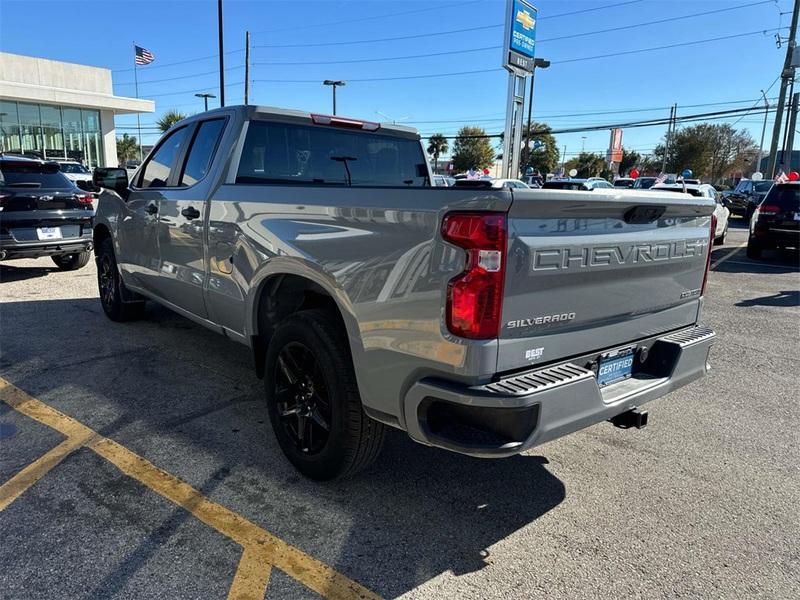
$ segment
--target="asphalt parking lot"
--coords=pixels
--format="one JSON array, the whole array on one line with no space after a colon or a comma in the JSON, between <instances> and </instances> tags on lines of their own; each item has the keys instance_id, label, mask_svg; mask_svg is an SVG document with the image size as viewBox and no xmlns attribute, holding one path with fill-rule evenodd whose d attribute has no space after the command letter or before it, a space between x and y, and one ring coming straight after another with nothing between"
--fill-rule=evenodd
<instances>
[{"instance_id":1,"label":"asphalt parking lot","mask_svg":"<svg viewBox=\"0 0 800 600\"><path fill-rule=\"evenodd\" d=\"M397 597L424 598L800 597L800 382L800 277L797 254L766 255L762 262L745 258L745 231L736 222L724 247L715 248L704 321L718 331L711 376L649 405L650 425L644 430L620 430L603 423L509 460L481 461L417 445L400 432L392 433L378 463L354 479L320 485L297 476L274 441L248 350L150 303L145 321L120 325L106 320L97 298L94 264L73 273L58 272L47 258L0 264L0 587L3 598L317 598Z\"/></svg>"}]
</instances>

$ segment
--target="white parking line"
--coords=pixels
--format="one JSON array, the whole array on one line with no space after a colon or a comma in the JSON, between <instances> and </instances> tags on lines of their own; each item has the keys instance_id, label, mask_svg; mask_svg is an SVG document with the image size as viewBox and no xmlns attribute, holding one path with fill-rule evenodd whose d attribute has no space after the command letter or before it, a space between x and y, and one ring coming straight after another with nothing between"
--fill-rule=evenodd
<instances>
[{"instance_id":1,"label":"white parking line","mask_svg":"<svg viewBox=\"0 0 800 600\"><path fill-rule=\"evenodd\" d=\"M727 253L720 259L712 263L712 268L718 266L722 264L729 259L738 252L741 248L746 247L747 243L746 242L735 247Z\"/></svg>"}]
</instances>

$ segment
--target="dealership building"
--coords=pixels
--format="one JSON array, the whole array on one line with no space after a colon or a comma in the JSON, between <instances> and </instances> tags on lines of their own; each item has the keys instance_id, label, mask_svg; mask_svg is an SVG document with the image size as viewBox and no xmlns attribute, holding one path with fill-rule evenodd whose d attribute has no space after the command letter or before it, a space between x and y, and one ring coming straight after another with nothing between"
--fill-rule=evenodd
<instances>
[{"instance_id":1,"label":"dealership building","mask_svg":"<svg viewBox=\"0 0 800 600\"><path fill-rule=\"evenodd\" d=\"M72 159L81 161L89 167L118 165L114 117L118 114L153 113L155 108L152 101L113 95L111 71L107 69L0 52L0 151L7 153L19 153L49 159Z\"/></svg>"}]
</instances>

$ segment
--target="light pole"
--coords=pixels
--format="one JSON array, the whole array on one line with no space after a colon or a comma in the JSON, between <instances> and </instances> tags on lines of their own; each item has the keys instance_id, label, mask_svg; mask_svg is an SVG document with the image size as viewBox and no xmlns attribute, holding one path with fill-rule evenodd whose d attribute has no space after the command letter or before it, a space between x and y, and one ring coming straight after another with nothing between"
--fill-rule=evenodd
<instances>
[{"instance_id":1,"label":"light pole","mask_svg":"<svg viewBox=\"0 0 800 600\"><path fill-rule=\"evenodd\" d=\"M208 93L196 93L195 96L204 99L204 110L208 112L208 99L211 98L216 98L216 96L212 94Z\"/></svg>"},{"instance_id":2,"label":"light pole","mask_svg":"<svg viewBox=\"0 0 800 600\"><path fill-rule=\"evenodd\" d=\"M763 146L765 137L765 133L767 124L767 120L770 106L764 90L761 90L765 106L764 122L763 124L760 144L759 149L758 159L756 167L756 171L761 171L761 163L763 152Z\"/></svg>"},{"instance_id":3,"label":"light pole","mask_svg":"<svg viewBox=\"0 0 800 600\"><path fill-rule=\"evenodd\" d=\"M337 115L336 108L336 88L339 86L345 86L347 81L339 80L324 80L322 85L332 86L333 96L333 115Z\"/></svg>"},{"instance_id":4,"label":"light pole","mask_svg":"<svg viewBox=\"0 0 800 600\"><path fill-rule=\"evenodd\" d=\"M581 136L582 140L582 146L581 153L584 153L585 151L585 141L587 136Z\"/></svg>"},{"instance_id":5,"label":"light pole","mask_svg":"<svg viewBox=\"0 0 800 600\"><path fill-rule=\"evenodd\" d=\"M526 134L525 147L529 146L531 133L532 111L534 87L535 71L537 67L543 69L549 68L550 64L549 60L538 58L534 59L533 69L531 72L528 110L527 129ZM529 158L528 162L530 165L530 147L529 150Z\"/></svg>"}]
</instances>

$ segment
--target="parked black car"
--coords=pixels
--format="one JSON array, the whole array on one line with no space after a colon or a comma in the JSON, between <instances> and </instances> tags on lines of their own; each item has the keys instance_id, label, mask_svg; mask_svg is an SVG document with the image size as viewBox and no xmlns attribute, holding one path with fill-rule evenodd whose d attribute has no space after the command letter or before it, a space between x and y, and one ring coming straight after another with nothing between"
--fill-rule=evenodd
<instances>
[{"instance_id":1,"label":"parked black car","mask_svg":"<svg viewBox=\"0 0 800 600\"><path fill-rule=\"evenodd\" d=\"M57 163L0 154L0 260L49 256L61 270L76 270L87 264L91 256L92 245L93 195L80 189L62 173Z\"/></svg>"},{"instance_id":2,"label":"parked black car","mask_svg":"<svg viewBox=\"0 0 800 600\"><path fill-rule=\"evenodd\" d=\"M760 258L763 249L791 247L800 248L800 183L785 183L773 185L763 202L758 206L753 215L750 226L750 234L747 247L747 257L752 258Z\"/></svg>"},{"instance_id":3,"label":"parked black car","mask_svg":"<svg viewBox=\"0 0 800 600\"><path fill-rule=\"evenodd\" d=\"M734 191L726 196L727 205L732 214L743 217L749 220L755 209L765 197L773 184L773 180L760 180L756 181L749 179L743 179L739 181Z\"/></svg>"}]
</instances>

